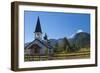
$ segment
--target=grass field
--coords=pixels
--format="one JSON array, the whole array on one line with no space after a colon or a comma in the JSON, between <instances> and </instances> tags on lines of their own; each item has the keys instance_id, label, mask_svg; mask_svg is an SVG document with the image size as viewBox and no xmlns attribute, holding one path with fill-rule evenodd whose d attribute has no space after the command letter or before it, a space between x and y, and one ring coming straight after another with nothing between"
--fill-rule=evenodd
<instances>
[{"instance_id":1,"label":"grass field","mask_svg":"<svg viewBox=\"0 0 100 73\"><path fill-rule=\"evenodd\" d=\"M24 56L24 60L27 61L39 61L52 60L57 60L70 59L77 59L90 58L90 49L85 49L75 52L61 53L56 53L52 55L44 55L38 56L26 55Z\"/></svg>"}]
</instances>

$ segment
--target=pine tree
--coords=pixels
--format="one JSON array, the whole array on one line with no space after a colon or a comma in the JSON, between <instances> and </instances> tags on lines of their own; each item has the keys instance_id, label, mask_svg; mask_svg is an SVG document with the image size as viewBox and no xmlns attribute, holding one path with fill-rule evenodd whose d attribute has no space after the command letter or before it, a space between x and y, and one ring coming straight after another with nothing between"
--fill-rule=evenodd
<instances>
[{"instance_id":1,"label":"pine tree","mask_svg":"<svg viewBox=\"0 0 100 73\"><path fill-rule=\"evenodd\" d=\"M59 50L58 41L55 45L54 52L58 52Z\"/></svg>"},{"instance_id":2,"label":"pine tree","mask_svg":"<svg viewBox=\"0 0 100 73\"><path fill-rule=\"evenodd\" d=\"M65 36L63 40L64 40L64 48L63 46L64 50L64 51L68 51L70 49L70 45L68 40Z\"/></svg>"},{"instance_id":3,"label":"pine tree","mask_svg":"<svg viewBox=\"0 0 100 73\"><path fill-rule=\"evenodd\" d=\"M46 33L45 32L44 40L48 40L48 37Z\"/></svg>"}]
</instances>

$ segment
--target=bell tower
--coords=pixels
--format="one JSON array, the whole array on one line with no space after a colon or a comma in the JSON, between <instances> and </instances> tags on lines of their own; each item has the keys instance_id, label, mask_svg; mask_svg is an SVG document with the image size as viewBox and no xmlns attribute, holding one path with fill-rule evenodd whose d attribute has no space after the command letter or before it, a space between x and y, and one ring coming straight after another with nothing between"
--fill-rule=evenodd
<instances>
[{"instance_id":1,"label":"bell tower","mask_svg":"<svg viewBox=\"0 0 100 73\"><path fill-rule=\"evenodd\" d=\"M39 16L38 18L36 26L34 34L35 32L35 39L42 40L42 32L40 22Z\"/></svg>"}]
</instances>

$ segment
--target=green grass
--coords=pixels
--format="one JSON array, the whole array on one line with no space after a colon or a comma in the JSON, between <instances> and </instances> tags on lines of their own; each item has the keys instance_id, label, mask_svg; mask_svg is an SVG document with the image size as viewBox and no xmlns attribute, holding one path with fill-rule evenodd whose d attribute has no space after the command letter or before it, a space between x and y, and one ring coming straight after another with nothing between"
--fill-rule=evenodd
<instances>
[{"instance_id":1,"label":"green grass","mask_svg":"<svg viewBox=\"0 0 100 73\"><path fill-rule=\"evenodd\" d=\"M55 60L68 59L79 59L86 58L90 58L90 49L89 48L87 49L88 48L84 48L76 52L64 52L58 53L54 53L51 58L53 59L51 60ZM35 56L25 55L24 60L27 61L42 61L49 60L49 55L37 56Z\"/></svg>"}]
</instances>

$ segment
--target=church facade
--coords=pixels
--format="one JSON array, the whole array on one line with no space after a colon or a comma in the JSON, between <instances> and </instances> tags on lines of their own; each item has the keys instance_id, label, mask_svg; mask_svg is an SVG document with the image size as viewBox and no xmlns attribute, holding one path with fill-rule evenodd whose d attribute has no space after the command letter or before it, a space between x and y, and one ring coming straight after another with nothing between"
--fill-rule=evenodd
<instances>
[{"instance_id":1,"label":"church facade","mask_svg":"<svg viewBox=\"0 0 100 73\"><path fill-rule=\"evenodd\" d=\"M35 38L35 39L26 46L25 47L25 52L24 50L25 54L30 55L40 55L53 54L53 48L50 44L48 40L46 33L43 40L42 37L42 33L43 35L42 31L39 17L38 18L35 30L34 34Z\"/></svg>"}]
</instances>

